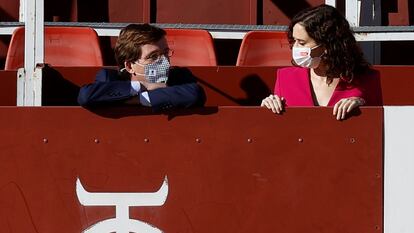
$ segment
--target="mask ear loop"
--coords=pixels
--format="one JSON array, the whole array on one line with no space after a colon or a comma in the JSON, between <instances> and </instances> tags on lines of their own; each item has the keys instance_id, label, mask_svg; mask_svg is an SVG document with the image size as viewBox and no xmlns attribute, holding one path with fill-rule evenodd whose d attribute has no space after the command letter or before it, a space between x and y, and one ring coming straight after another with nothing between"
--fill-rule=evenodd
<instances>
[{"instance_id":1,"label":"mask ear loop","mask_svg":"<svg viewBox=\"0 0 414 233\"><path fill-rule=\"evenodd\" d=\"M145 67L146 65L141 64L138 62L134 62L132 63L142 67ZM145 76L145 74L139 73L134 72L133 75L136 76L138 75L146 77Z\"/></svg>"},{"instance_id":2,"label":"mask ear loop","mask_svg":"<svg viewBox=\"0 0 414 233\"><path fill-rule=\"evenodd\" d=\"M322 59L323 57L326 53L326 48L320 56L317 56ZM309 49L311 50L311 51L321 46L321 44L315 46Z\"/></svg>"},{"instance_id":3,"label":"mask ear loop","mask_svg":"<svg viewBox=\"0 0 414 233\"><path fill-rule=\"evenodd\" d=\"M321 46L321 44L315 46L311 48L310 49L312 50L317 48Z\"/></svg>"},{"instance_id":4,"label":"mask ear loop","mask_svg":"<svg viewBox=\"0 0 414 233\"><path fill-rule=\"evenodd\" d=\"M318 57L322 59L320 60L325 60L326 51L325 51Z\"/></svg>"},{"instance_id":5,"label":"mask ear loop","mask_svg":"<svg viewBox=\"0 0 414 233\"><path fill-rule=\"evenodd\" d=\"M118 71L121 73L123 73L127 72L128 73L125 67L123 68L122 68ZM145 76L145 74L139 73L133 72L135 73L131 73L135 76L140 75L142 76Z\"/></svg>"}]
</instances>

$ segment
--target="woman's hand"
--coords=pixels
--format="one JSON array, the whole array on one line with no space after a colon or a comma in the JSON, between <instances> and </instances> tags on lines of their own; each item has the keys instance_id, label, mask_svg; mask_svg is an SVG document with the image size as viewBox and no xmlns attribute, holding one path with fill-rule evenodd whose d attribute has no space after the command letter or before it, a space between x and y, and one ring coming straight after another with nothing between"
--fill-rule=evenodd
<instances>
[{"instance_id":1,"label":"woman's hand","mask_svg":"<svg viewBox=\"0 0 414 233\"><path fill-rule=\"evenodd\" d=\"M284 106L283 100L285 99L282 97L280 98L279 96L270 94L269 96L262 100L261 107L266 107L271 110L272 110L273 113L277 113L280 114L283 110Z\"/></svg>"},{"instance_id":2,"label":"woman's hand","mask_svg":"<svg viewBox=\"0 0 414 233\"><path fill-rule=\"evenodd\" d=\"M346 114L352 111L353 109L365 104L365 100L363 98L357 97L351 97L347 98L344 98L337 102L334 106L333 111L333 115L336 115L336 119L338 120L342 120L345 119Z\"/></svg>"}]
</instances>

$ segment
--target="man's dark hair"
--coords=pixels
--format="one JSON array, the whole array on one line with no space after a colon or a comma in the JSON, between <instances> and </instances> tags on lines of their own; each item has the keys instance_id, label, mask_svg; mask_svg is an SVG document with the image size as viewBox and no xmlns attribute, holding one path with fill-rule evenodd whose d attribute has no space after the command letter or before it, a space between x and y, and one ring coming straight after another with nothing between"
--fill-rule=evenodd
<instances>
[{"instance_id":1,"label":"man's dark hair","mask_svg":"<svg viewBox=\"0 0 414 233\"><path fill-rule=\"evenodd\" d=\"M116 60L120 68L124 68L124 62L128 61L133 62L141 58L141 46L148 44L153 44L157 42L164 37L166 33L163 29L147 24L130 24L121 30L120 34L117 40L114 50Z\"/></svg>"}]
</instances>

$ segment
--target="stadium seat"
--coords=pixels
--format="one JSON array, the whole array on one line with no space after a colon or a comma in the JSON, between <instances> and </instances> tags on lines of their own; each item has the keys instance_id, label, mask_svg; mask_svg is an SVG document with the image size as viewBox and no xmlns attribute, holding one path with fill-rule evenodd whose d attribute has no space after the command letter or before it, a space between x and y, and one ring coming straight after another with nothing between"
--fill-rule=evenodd
<instances>
[{"instance_id":1,"label":"stadium seat","mask_svg":"<svg viewBox=\"0 0 414 233\"><path fill-rule=\"evenodd\" d=\"M236 65L239 66L291 66L291 51L286 32L275 31L271 32L265 31L251 31L246 34L243 39L240 48L238 56Z\"/></svg>"},{"instance_id":2,"label":"stadium seat","mask_svg":"<svg viewBox=\"0 0 414 233\"><path fill-rule=\"evenodd\" d=\"M92 28L82 27L45 27L44 31L45 55L45 63L55 66L103 66L103 61L97 33ZM24 66L24 38L25 32L24 27L19 27L13 32L6 58L5 66L5 70L14 70Z\"/></svg>"},{"instance_id":3,"label":"stadium seat","mask_svg":"<svg viewBox=\"0 0 414 233\"><path fill-rule=\"evenodd\" d=\"M171 58L171 65L178 66L216 66L217 64L213 40L209 32L204 30L176 29L166 29L167 36L167 41L170 48L174 50L174 54Z\"/></svg>"}]
</instances>

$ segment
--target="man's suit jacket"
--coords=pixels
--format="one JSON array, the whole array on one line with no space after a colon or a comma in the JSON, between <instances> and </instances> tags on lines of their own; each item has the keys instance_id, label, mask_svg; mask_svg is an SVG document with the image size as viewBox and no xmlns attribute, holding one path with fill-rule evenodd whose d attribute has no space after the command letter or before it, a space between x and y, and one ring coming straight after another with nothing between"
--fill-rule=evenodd
<instances>
[{"instance_id":1,"label":"man's suit jacket","mask_svg":"<svg viewBox=\"0 0 414 233\"><path fill-rule=\"evenodd\" d=\"M284 98L286 102L286 106L315 106L312 95L312 90L310 78L310 70L306 68L296 67L288 67L286 68L278 69L277 74L277 78L274 90L274 94ZM364 75L359 76L353 80L352 85L343 80L340 80L333 93L329 101L328 106L334 106L340 99L351 97L359 97L363 98L367 101L367 105L380 105L380 96L372 96L378 94L369 94L372 93L378 93L378 91L374 91L368 90L374 81L378 81L377 73L369 71Z\"/></svg>"},{"instance_id":2,"label":"man's suit jacket","mask_svg":"<svg viewBox=\"0 0 414 233\"><path fill-rule=\"evenodd\" d=\"M148 93L152 108L156 111L174 108L187 108L193 106L202 106L205 101L205 94L203 90L196 82L195 78L188 69L182 68L172 68L169 73L169 77L167 83L167 87L148 91ZM117 104L121 103L133 97L131 94L131 84L129 78L123 78L117 70L109 69L102 69L97 74L95 78L95 82L81 87L78 97L78 103L82 106ZM133 98L140 98L136 96Z\"/></svg>"}]
</instances>

